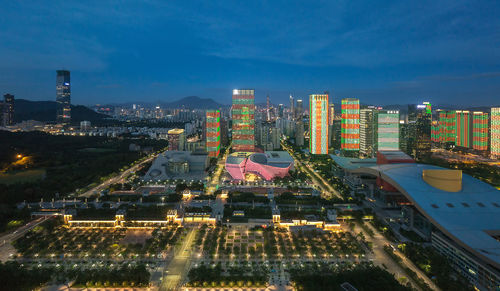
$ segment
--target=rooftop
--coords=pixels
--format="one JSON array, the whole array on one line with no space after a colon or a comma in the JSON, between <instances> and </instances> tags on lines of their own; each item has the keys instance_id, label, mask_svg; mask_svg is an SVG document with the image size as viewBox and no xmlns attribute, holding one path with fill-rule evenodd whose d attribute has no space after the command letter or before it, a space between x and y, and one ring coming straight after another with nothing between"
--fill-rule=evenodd
<instances>
[{"instance_id":1,"label":"rooftop","mask_svg":"<svg viewBox=\"0 0 500 291\"><path fill-rule=\"evenodd\" d=\"M375 166L377 161L376 158L372 158L362 159L357 158L341 157L336 155L330 154L330 156L341 168L349 170L352 170L360 168L367 167Z\"/></svg>"},{"instance_id":2,"label":"rooftop","mask_svg":"<svg viewBox=\"0 0 500 291\"><path fill-rule=\"evenodd\" d=\"M500 242L495 239L492 234L500 232L500 191L488 184L465 174L462 175L462 189L456 192L451 192L435 188L423 180L423 170L435 170L444 169L436 166L419 164L388 164L356 169L352 172L359 173L367 173L380 176L395 187L410 200L421 213L443 232L465 248L500 268Z\"/></svg>"}]
</instances>

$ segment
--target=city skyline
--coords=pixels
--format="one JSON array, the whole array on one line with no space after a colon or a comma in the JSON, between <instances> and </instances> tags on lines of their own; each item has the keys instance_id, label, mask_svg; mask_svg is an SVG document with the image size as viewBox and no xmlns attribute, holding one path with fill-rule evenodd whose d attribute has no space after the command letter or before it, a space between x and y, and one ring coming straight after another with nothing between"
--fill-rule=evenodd
<instances>
[{"instance_id":1,"label":"city skyline","mask_svg":"<svg viewBox=\"0 0 500 291\"><path fill-rule=\"evenodd\" d=\"M297 3L291 5L248 3L243 5L227 2L206 5L152 2L112 7L105 3L86 5L56 1L42 5L23 3L9 3L4 7L6 16L0 32L6 44L0 48L0 87L4 93L14 94L18 99L53 100L53 70L63 69L72 71L73 104L170 101L191 95L213 99L224 104L232 102L228 93L232 88L251 87L256 90L256 103L264 102L267 94L278 103L288 104L289 95L302 99L315 92L329 91L333 99L358 98L372 104L419 103L425 99L435 104L493 105L497 98L500 59L495 51L500 22L496 16L500 5L496 3L477 3L473 6L462 2L399 4L378 3L374 6L368 3L348 4L341 2L324 4L314 3ZM306 13L296 18L299 10Z\"/></svg>"}]
</instances>

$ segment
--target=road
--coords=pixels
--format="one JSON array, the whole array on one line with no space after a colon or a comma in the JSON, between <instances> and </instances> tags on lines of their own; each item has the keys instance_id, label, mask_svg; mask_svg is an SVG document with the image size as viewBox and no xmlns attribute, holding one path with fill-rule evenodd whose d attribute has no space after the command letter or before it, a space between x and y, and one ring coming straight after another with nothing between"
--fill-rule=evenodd
<instances>
[{"instance_id":1,"label":"road","mask_svg":"<svg viewBox=\"0 0 500 291\"><path fill-rule=\"evenodd\" d=\"M122 172L117 176L115 176L105 181L99 185L89 190L84 193L79 195L79 197L89 197L95 194L97 194L101 191L105 189L112 184L118 183L122 181L126 176L133 172L137 171L143 165L151 161L156 158L158 154L154 154L143 161Z\"/></svg>"},{"instance_id":2,"label":"road","mask_svg":"<svg viewBox=\"0 0 500 291\"><path fill-rule=\"evenodd\" d=\"M220 178L223 172L225 166L225 162L230 150L229 151L230 147L228 147L223 156L218 158L216 169L214 174L208 184L207 189L207 195L212 195L217 189L220 182Z\"/></svg>"},{"instance_id":3,"label":"road","mask_svg":"<svg viewBox=\"0 0 500 291\"><path fill-rule=\"evenodd\" d=\"M407 277L413 287L420 290L417 284L409 277L404 269L398 264L384 251L384 246L392 244L376 229L370 224L366 222L365 226L373 231L374 235L373 237L370 237L368 233L367 234L357 222L356 224L357 228L363 233L367 241L371 241L373 245L373 248L375 259L374 261L380 265L384 264L390 272L396 274L396 278L403 276ZM402 259L403 264L414 272L429 285L431 289L436 290L442 290L409 260L397 249L393 252L397 255Z\"/></svg>"},{"instance_id":4,"label":"road","mask_svg":"<svg viewBox=\"0 0 500 291\"><path fill-rule=\"evenodd\" d=\"M30 230L50 218L51 217L41 217L31 221L15 230L15 231L11 232L0 237L0 261L4 262L10 259L10 254L16 253L15 248L10 244L17 239L21 237Z\"/></svg>"},{"instance_id":5,"label":"road","mask_svg":"<svg viewBox=\"0 0 500 291\"><path fill-rule=\"evenodd\" d=\"M295 155L294 151L283 142L282 143L282 147L294 158L296 166L302 171L307 173L313 182L320 187L323 192L332 195L332 194L338 197L339 198L343 198L341 194L326 181L323 177L312 170L307 166ZM327 198L331 198L329 197L324 197Z\"/></svg>"},{"instance_id":6,"label":"road","mask_svg":"<svg viewBox=\"0 0 500 291\"><path fill-rule=\"evenodd\" d=\"M162 280L162 283L159 289L160 291L163 290L168 291L173 290L177 290L184 280L187 274L187 268L190 264L191 256L192 255L191 246L194 240L196 233L196 228L191 228L189 231L180 248L174 256L173 260L169 264L166 269L166 273Z\"/></svg>"}]
</instances>

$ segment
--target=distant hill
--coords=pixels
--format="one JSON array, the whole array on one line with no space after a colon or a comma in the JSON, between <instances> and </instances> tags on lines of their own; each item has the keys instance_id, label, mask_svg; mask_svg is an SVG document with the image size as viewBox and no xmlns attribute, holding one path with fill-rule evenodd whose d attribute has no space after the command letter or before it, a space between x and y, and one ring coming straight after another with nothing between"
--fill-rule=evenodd
<instances>
[{"instance_id":1,"label":"distant hill","mask_svg":"<svg viewBox=\"0 0 500 291\"><path fill-rule=\"evenodd\" d=\"M20 122L24 120L35 120L45 122L56 121L56 113L57 103L54 101L33 101L22 99L15 99L15 111L14 118L15 122ZM96 112L82 105L71 105L72 122L79 123L80 121L87 120L93 122L100 121L110 117Z\"/></svg>"},{"instance_id":2,"label":"distant hill","mask_svg":"<svg viewBox=\"0 0 500 291\"><path fill-rule=\"evenodd\" d=\"M197 96L188 96L178 100L166 103L161 103L160 106L167 108L178 108L199 109L215 109L225 106L217 102L210 98L201 98Z\"/></svg>"}]
</instances>

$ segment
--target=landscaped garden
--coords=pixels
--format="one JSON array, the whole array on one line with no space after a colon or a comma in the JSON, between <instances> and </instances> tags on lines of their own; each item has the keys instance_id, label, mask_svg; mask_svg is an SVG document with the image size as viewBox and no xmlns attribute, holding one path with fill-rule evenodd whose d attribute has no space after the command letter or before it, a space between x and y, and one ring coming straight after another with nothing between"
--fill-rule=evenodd
<instances>
[{"instance_id":1,"label":"landscaped garden","mask_svg":"<svg viewBox=\"0 0 500 291\"><path fill-rule=\"evenodd\" d=\"M168 252L172 246L174 246L183 233L183 229L173 225L164 228L148 229L104 228L99 229L85 228L70 228L60 225L56 225L51 221L36 227L17 240L13 243L20 256L33 259L42 258L49 258L55 260L65 258L106 258L119 259L136 258L141 259L157 257L159 254Z\"/></svg>"},{"instance_id":2,"label":"landscaped garden","mask_svg":"<svg viewBox=\"0 0 500 291\"><path fill-rule=\"evenodd\" d=\"M196 245L202 246L197 255L205 261L221 260L236 260L240 259L251 260L269 260L280 259L295 260L298 258L305 260L329 260L334 259L357 258L362 257L365 251L360 242L359 238L355 237L348 232L310 231L303 231L292 232L285 229L250 229L246 230L238 229L230 229L223 227L202 226L196 237Z\"/></svg>"}]
</instances>

